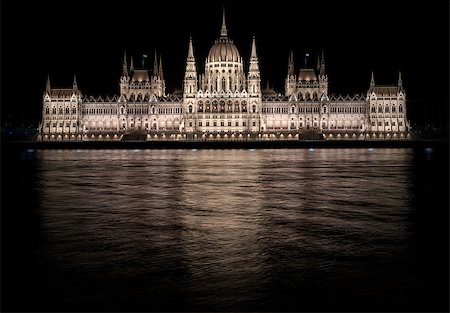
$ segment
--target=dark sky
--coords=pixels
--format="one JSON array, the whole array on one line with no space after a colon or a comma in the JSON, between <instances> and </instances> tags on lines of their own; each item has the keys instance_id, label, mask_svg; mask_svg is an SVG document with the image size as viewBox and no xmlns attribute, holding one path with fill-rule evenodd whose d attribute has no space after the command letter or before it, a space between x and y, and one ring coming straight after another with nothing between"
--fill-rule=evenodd
<instances>
[{"instance_id":1,"label":"dark sky","mask_svg":"<svg viewBox=\"0 0 450 313\"><path fill-rule=\"evenodd\" d=\"M117 94L124 50L134 55L135 65L141 64L142 54L148 54L151 68L155 48L162 56L167 89L169 93L182 86L189 34L192 33L198 70L202 71L207 53L220 32L222 5L226 7L228 32L239 50L247 68L252 34L256 35L263 87L268 79L276 91L283 92L289 49L294 49L297 74L304 61L304 51L310 52L310 65L315 65L319 51L324 48L331 93L349 94L367 92L371 70L374 69L376 84L395 84L400 70L407 93L409 115L413 123L423 124L425 112L429 117L433 113L435 123L448 123L449 65L449 3L445 1L349 1L248 1L1 1L1 87L2 127L7 120L36 126L40 118L42 94L48 73L53 87L70 87L75 72L79 87L84 94L97 96Z\"/></svg>"}]
</instances>

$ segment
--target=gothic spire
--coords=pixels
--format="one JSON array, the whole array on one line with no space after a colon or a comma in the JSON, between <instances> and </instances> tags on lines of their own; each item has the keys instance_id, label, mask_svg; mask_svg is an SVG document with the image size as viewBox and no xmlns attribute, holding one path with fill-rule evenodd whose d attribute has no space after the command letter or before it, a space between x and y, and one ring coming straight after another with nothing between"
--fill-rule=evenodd
<instances>
[{"instance_id":1,"label":"gothic spire","mask_svg":"<svg viewBox=\"0 0 450 313\"><path fill-rule=\"evenodd\" d=\"M162 62L162 57L160 54L159 67L159 74L161 78L162 79L163 79L163 75Z\"/></svg>"},{"instance_id":2,"label":"gothic spire","mask_svg":"<svg viewBox=\"0 0 450 313\"><path fill-rule=\"evenodd\" d=\"M187 56L188 61L195 61L194 55L193 53L192 36L191 34L190 37L188 52L188 58Z\"/></svg>"},{"instance_id":3,"label":"gothic spire","mask_svg":"<svg viewBox=\"0 0 450 313\"><path fill-rule=\"evenodd\" d=\"M77 87L76 74L74 74L73 86L73 90L76 91L78 88Z\"/></svg>"},{"instance_id":4,"label":"gothic spire","mask_svg":"<svg viewBox=\"0 0 450 313\"><path fill-rule=\"evenodd\" d=\"M293 76L294 74L294 60L293 51L291 48L288 62L288 76Z\"/></svg>"},{"instance_id":5,"label":"gothic spire","mask_svg":"<svg viewBox=\"0 0 450 313\"><path fill-rule=\"evenodd\" d=\"M323 76L324 74L325 76L325 64L324 51L322 48L322 54L320 68L320 72L319 74Z\"/></svg>"},{"instance_id":6,"label":"gothic spire","mask_svg":"<svg viewBox=\"0 0 450 313\"><path fill-rule=\"evenodd\" d=\"M130 71L133 72L134 70L133 57L131 54L130 67Z\"/></svg>"},{"instance_id":7,"label":"gothic spire","mask_svg":"<svg viewBox=\"0 0 450 313\"><path fill-rule=\"evenodd\" d=\"M158 71L157 53L156 48L155 50L154 64L153 75L155 76L159 76Z\"/></svg>"},{"instance_id":8,"label":"gothic spire","mask_svg":"<svg viewBox=\"0 0 450 313\"><path fill-rule=\"evenodd\" d=\"M46 92L50 94L51 90L51 88L49 74L48 75L46 85Z\"/></svg>"},{"instance_id":9,"label":"gothic spire","mask_svg":"<svg viewBox=\"0 0 450 313\"><path fill-rule=\"evenodd\" d=\"M255 39L255 35L253 35L252 45L251 54L251 59L256 59L257 61L258 56L257 58L256 48Z\"/></svg>"},{"instance_id":10,"label":"gothic spire","mask_svg":"<svg viewBox=\"0 0 450 313\"><path fill-rule=\"evenodd\" d=\"M399 88L402 88L402 84L401 71L399 71L398 84Z\"/></svg>"},{"instance_id":11,"label":"gothic spire","mask_svg":"<svg viewBox=\"0 0 450 313\"><path fill-rule=\"evenodd\" d=\"M122 75L124 76L128 76L127 62L126 59L126 51L124 51L123 67L123 71Z\"/></svg>"},{"instance_id":12,"label":"gothic spire","mask_svg":"<svg viewBox=\"0 0 450 313\"><path fill-rule=\"evenodd\" d=\"M370 86L371 88L375 87L374 74L373 70L372 69L371 79Z\"/></svg>"},{"instance_id":13,"label":"gothic spire","mask_svg":"<svg viewBox=\"0 0 450 313\"><path fill-rule=\"evenodd\" d=\"M320 69L320 58L321 57L317 56L317 65L316 68L318 72Z\"/></svg>"},{"instance_id":14,"label":"gothic spire","mask_svg":"<svg viewBox=\"0 0 450 313\"><path fill-rule=\"evenodd\" d=\"M223 8L223 17L221 31L221 37L227 37L227 30L225 20L225 5Z\"/></svg>"}]
</instances>

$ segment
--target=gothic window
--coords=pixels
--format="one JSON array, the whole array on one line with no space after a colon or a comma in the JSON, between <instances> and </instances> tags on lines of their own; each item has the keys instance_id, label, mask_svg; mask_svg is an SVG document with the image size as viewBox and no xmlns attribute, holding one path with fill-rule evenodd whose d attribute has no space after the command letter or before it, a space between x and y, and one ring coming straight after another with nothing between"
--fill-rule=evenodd
<instances>
[{"instance_id":1,"label":"gothic window","mask_svg":"<svg viewBox=\"0 0 450 313\"><path fill-rule=\"evenodd\" d=\"M231 127L231 121L228 121L228 126Z\"/></svg>"},{"instance_id":2,"label":"gothic window","mask_svg":"<svg viewBox=\"0 0 450 313\"><path fill-rule=\"evenodd\" d=\"M206 126L209 126L210 125L209 121L206 121Z\"/></svg>"},{"instance_id":3,"label":"gothic window","mask_svg":"<svg viewBox=\"0 0 450 313\"><path fill-rule=\"evenodd\" d=\"M372 121L371 125L374 126L375 126L375 121Z\"/></svg>"},{"instance_id":4,"label":"gothic window","mask_svg":"<svg viewBox=\"0 0 450 313\"><path fill-rule=\"evenodd\" d=\"M223 128L224 124L224 121L221 121L221 125Z\"/></svg>"},{"instance_id":5,"label":"gothic window","mask_svg":"<svg viewBox=\"0 0 450 313\"><path fill-rule=\"evenodd\" d=\"M59 109L59 114L63 114L63 110L61 106Z\"/></svg>"},{"instance_id":6,"label":"gothic window","mask_svg":"<svg viewBox=\"0 0 450 313\"><path fill-rule=\"evenodd\" d=\"M388 113L389 112L389 108L387 105L385 108L385 113Z\"/></svg>"},{"instance_id":7,"label":"gothic window","mask_svg":"<svg viewBox=\"0 0 450 313\"><path fill-rule=\"evenodd\" d=\"M389 122L386 121L385 124L385 126L389 126Z\"/></svg>"},{"instance_id":8,"label":"gothic window","mask_svg":"<svg viewBox=\"0 0 450 313\"><path fill-rule=\"evenodd\" d=\"M225 91L225 79L223 76L222 81L222 90Z\"/></svg>"},{"instance_id":9,"label":"gothic window","mask_svg":"<svg viewBox=\"0 0 450 313\"><path fill-rule=\"evenodd\" d=\"M378 126L382 126L382 122L380 120L378 123Z\"/></svg>"},{"instance_id":10,"label":"gothic window","mask_svg":"<svg viewBox=\"0 0 450 313\"><path fill-rule=\"evenodd\" d=\"M382 113L382 108L380 105L378 108L378 113Z\"/></svg>"},{"instance_id":11,"label":"gothic window","mask_svg":"<svg viewBox=\"0 0 450 313\"><path fill-rule=\"evenodd\" d=\"M256 121L253 121L253 125L255 128L256 124Z\"/></svg>"},{"instance_id":12,"label":"gothic window","mask_svg":"<svg viewBox=\"0 0 450 313\"><path fill-rule=\"evenodd\" d=\"M246 126L246 122L244 120L243 123L242 123L244 127Z\"/></svg>"},{"instance_id":13,"label":"gothic window","mask_svg":"<svg viewBox=\"0 0 450 313\"><path fill-rule=\"evenodd\" d=\"M69 114L69 109L67 106L65 109L65 114Z\"/></svg>"},{"instance_id":14,"label":"gothic window","mask_svg":"<svg viewBox=\"0 0 450 313\"><path fill-rule=\"evenodd\" d=\"M202 121L199 121L198 126L202 127L200 126L202 126Z\"/></svg>"},{"instance_id":15,"label":"gothic window","mask_svg":"<svg viewBox=\"0 0 450 313\"><path fill-rule=\"evenodd\" d=\"M189 113L192 113L193 107L192 109L192 105L189 105L188 110Z\"/></svg>"},{"instance_id":16,"label":"gothic window","mask_svg":"<svg viewBox=\"0 0 450 313\"><path fill-rule=\"evenodd\" d=\"M124 107L121 107L120 110L120 114L124 114Z\"/></svg>"},{"instance_id":17,"label":"gothic window","mask_svg":"<svg viewBox=\"0 0 450 313\"><path fill-rule=\"evenodd\" d=\"M256 105L253 105L252 108L252 112L255 113L256 113Z\"/></svg>"},{"instance_id":18,"label":"gothic window","mask_svg":"<svg viewBox=\"0 0 450 313\"><path fill-rule=\"evenodd\" d=\"M295 113L295 108L293 105L291 108L291 113Z\"/></svg>"},{"instance_id":19,"label":"gothic window","mask_svg":"<svg viewBox=\"0 0 450 313\"><path fill-rule=\"evenodd\" d=\"M401 106L399 106L399 112L402 113L403 111L403 107Z\"/></svg>"},{"instance_id":20,"label":"gothic window","mask_svg":"<svg viewBox=\"0 0 450 313\"><path fill-rule=\"evenodd\" d=\"M403 124L401 120L399 123L399 126L403 126Z\"/></svg>"},{"instance_id":21,"label":"gothic window","mask_svg":"<svg viewBox=\"0 0 450 313\"><path fill-rule=\"evenodd\" d=\"M396 111L396 110L395 106L392 106L392 112L395 113Z\"/></svg>"},{"instance_id":22,"label":"gothic window","mask_svg":"<svg viewBox=\"0 0 450 313\"><path fill-rule=\"evenodd\" d=\"M237 120L235 123L235 126L239 126L239 122Z\"/></svg>"},{"instance_id":23,"label":"gothic window","mask_svg":"<svg viewBox=\"0 0 450 313\"><path fill-rule=\"evenodd\" d=\"M49 114L49 107L46 107L45 112L47 114Z\"/></svg>"}]
</instances>

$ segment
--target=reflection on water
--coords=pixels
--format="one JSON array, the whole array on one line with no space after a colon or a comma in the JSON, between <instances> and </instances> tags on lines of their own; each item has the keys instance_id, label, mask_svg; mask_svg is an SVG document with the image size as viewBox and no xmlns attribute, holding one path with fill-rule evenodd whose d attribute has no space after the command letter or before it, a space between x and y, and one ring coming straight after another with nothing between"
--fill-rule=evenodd
<instances>
[{"instance_id":1,"label":"reflection on water","mask_svg":"<svg viewBox=\"0 0 450 313\"><path fill-rule=\"evenodd\" d=\"M37 204L35 213L39 218L35 249L40 258L42 275L42 302L52 310L191 310L240 310L300 311L305 310L413 310L424 305L416 296L427 283L422 277L417 241L416 218L418 202L416 195L415 152L411 149L339 149L289 150L45 150L34 152L36 179L34 186Z\"/></svg>"}]
</instances>

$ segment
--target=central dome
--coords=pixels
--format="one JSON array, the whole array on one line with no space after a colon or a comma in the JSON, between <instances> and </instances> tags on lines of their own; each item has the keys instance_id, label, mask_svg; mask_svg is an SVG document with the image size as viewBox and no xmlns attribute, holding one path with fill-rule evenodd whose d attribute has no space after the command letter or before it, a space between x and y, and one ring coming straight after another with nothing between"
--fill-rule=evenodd
<instances>
[{"instance_id":1,"label":"central dome","mask_svg":"<svg viewBox=\"0 0 450 313\"><path fill-rule=\"evenodd\" d=\"M215 43L211 48L208 55L208 62L219 62L224 61L239 62L240 56L237 48L232 41L227 38L227 41L221 38L215 42Z\"/></svg>"}]
</instances>

